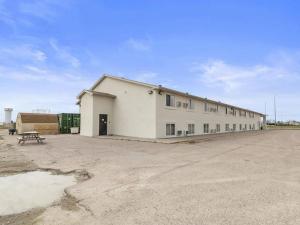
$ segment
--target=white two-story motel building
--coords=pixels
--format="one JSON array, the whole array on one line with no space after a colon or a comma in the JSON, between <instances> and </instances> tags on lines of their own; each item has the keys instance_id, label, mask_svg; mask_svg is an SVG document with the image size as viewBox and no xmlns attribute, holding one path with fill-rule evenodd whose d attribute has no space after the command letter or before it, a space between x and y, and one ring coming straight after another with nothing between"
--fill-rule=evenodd
<instances>
[{"instance_id":1,"label":"white two-story motel building","mask_svg":"<svg viewBox=\"0 0 300 225\"><path fill-rule=\"evenodd\" d=\"M108 75L104 75L89 89L82 91L78 97L78 103L80 107L81 119L80 133L85 136L114 135L145 138L165 138L178 137L188 135L201 135L215 133L234 132L258 130L262 127L264 115L254 111L192 95L163 87L159 85L154 85Z\"/></svg>"}]
</instances>

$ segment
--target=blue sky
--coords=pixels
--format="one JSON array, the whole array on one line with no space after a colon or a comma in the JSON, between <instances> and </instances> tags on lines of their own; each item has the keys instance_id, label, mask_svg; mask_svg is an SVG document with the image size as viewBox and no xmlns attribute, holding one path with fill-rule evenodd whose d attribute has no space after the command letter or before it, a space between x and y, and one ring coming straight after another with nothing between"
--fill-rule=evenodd
<instances>
[{"instance_id":1,"label":"blue sky","mask_svg":"<svg viewBox=\"0 0 300 225\"><path fill-rule=\"evenodd\" d=\"M82 89L90 87L103 73L107 73L147 82L154 83L209 98L264 112L267 103L267 113L273 118L273 96L276 95L278 108L278 118L282 120L295 119L300 120L299 86L300 80L300 5L299 1L251 0L164 1L153 0L145 1L53 0L20 1L16 0L0 0L0 122L3 118L2 107L13 106L15 114L20 111L27 112L37 109L50 109L52 113L67 112L78 112L78 108L75 104L77 95Z\"/></svg>"}]
</instances>

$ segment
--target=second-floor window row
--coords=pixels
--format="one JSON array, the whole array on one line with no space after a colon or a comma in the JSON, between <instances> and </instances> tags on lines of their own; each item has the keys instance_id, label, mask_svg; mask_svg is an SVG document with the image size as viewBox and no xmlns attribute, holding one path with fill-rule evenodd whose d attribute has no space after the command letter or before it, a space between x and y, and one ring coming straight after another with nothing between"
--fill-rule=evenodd
<instances>
[{"instance_id":1,"label":"second-floor window row","mask_svg":"<svg viewBox=\"0 0 300 225\"><path fill-rule=\"evenodd\" d=\"M176 101L175 103L175 97L174 95L166 94L166 100L165 105L171 107L175 107L179 108L182 107L188 109L195 109L196 107L195 101L193 99L189 99L185 101ZM225 114L230 115L236 116L238 111L238 115L241 116L246 117L247 115L248 114L250 118L254 118L255 116L254 112L248 112L244 110L240 110L236 109L233 107L225 107ZM215 104L211 104L206 102L204 102L204 112L219 112L219 105Z\"/></svg>"},{"instance_id":2,"label":"second-floor window row","mask_svg":"<svg viewBox=\"0 0 300 225\"><path fill-rule=\"evenodd\" d=\"M189 100L185 102L179 101L176 102L176 107L179 108L181 107L191 109L195 109L195 104L193 100L191 99L189 99ZM165 105L171 107L175 107L175 96L168 94L166 94L166 100Z\"/></svg>"}]
</instances>

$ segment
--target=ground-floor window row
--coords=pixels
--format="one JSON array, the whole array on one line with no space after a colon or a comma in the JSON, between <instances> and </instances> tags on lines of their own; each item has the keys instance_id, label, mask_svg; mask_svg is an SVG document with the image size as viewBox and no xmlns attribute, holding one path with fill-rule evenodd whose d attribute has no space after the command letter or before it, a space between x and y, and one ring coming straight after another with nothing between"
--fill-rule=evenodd
<instances>
[{"instance_id":1,"label":"ground-floor window row","mask_svg":"<svg viewBox=\"0 0 300 225\"><path fill-rule=\"evenodd\" d=\"M217 133L222 132L221 125L222 124L218 124L210 125L209 123L205 123L203 124L203 128L200 130L196 131L195 126L195 124L191 123L188 124L186 130L177 130L177 133L176 131L176 127L175 123L167 123L166 126L166 136L174 136L191 135L197 133L202 133L206 134L211 133ZM239 126L236 124L232 124L226 123L223 131L227 132L242 131L251 130L255 130L256 128L255 124L239 124Z\"/></svg>"}]
</instances>

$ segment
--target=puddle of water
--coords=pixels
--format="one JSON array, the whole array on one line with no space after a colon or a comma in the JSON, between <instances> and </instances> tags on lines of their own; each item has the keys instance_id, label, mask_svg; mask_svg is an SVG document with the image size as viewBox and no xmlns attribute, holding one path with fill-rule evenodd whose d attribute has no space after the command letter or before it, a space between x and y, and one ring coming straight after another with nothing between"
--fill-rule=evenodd
<instances>
[{"instance_id":1,"label":"puddle of water","mask_svg":"<svg viewBox=\"0 0 300 225\"><path fill-rule=\"evenodd\" d=\"M58 200L63 196L65 188L72 185L76 183L76 179L72 176L58 175L53 175L49 172L35 171L4 177L0 177L0 216L1 216L19 213L29 210L33 208L41 207L45 207L51 205L54 201Z\"/></svg>"}]
</instances>

